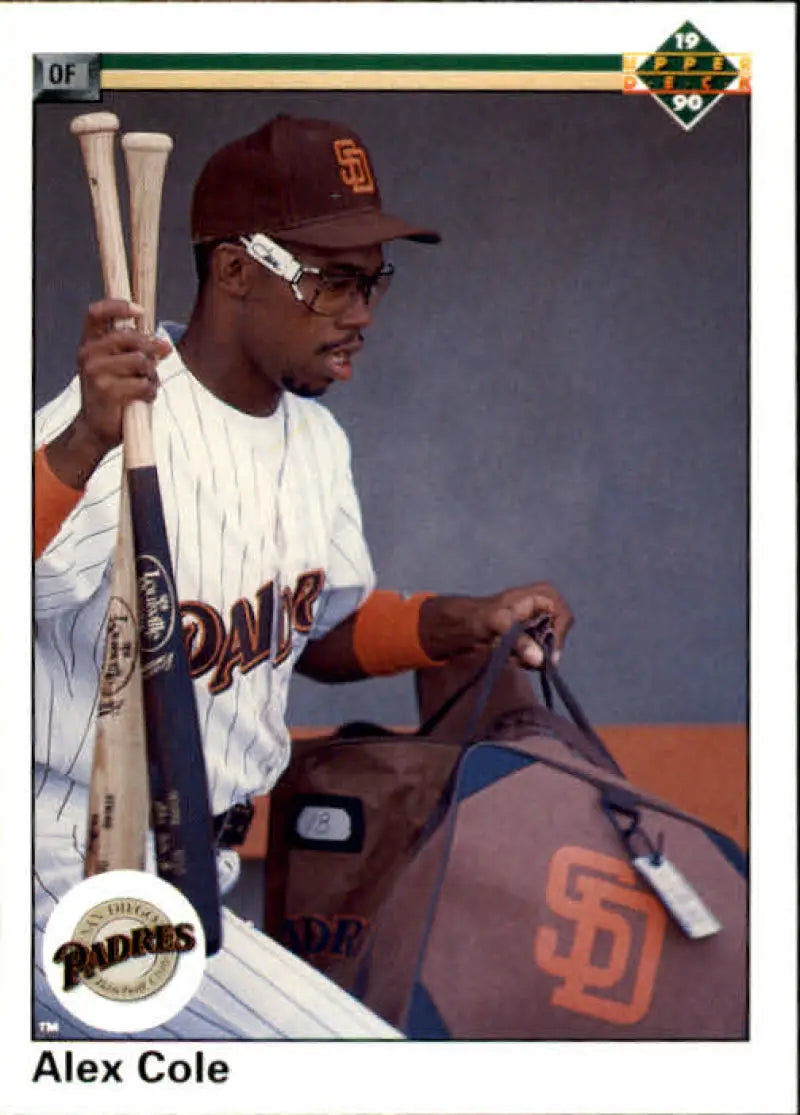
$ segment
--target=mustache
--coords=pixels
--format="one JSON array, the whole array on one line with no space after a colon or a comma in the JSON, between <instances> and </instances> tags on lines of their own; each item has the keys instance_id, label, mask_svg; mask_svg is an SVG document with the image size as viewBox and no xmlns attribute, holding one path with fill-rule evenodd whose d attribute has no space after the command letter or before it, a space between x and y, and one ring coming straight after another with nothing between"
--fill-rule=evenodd
<instances>
[{"instance_id":1,"label":"mustache","mask_svg":"<svg viewBox=\"0 0 800 1115\"><path fill-rule=\"evenodd\" d=\"M357 331L337 341L319 346L316 351L316 354L321 355L335 351L345 346L355 343L363 343L364 337L363 332Z\"/></svg>"}]
</instances>

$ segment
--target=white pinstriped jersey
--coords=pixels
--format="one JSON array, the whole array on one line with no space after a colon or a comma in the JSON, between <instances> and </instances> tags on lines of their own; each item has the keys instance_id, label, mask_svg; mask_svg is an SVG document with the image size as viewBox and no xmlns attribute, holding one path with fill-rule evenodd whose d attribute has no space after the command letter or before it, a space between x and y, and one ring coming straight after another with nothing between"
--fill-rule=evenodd
<instances>
[{"instance_id":1,"label":"white pinstriped jersey","mask_svg":"<svg viewBox=\"0 0 800 1115\"><path fill-rule=\"evenodd\" d=\"M290 672L308 637L319 637L357 608L374 587L374 574L362 531L360 509L351 478L348 438L326 407L285 392L274 415L260 419L232 409L210 393L191 375L175 350L159 364L161 387L153 407L153 436L166 521L194 682L214 813L249 795L269 791L288 761L289 741L284 717ZM89 784L97 694L121 481L121 449L107 455L90 479L84 495L35 565L35 731L38 792L50 780ZM79 407L78 379L36 415L36 447L51 440L71 422Z\"/></svg>"}]
</instances>

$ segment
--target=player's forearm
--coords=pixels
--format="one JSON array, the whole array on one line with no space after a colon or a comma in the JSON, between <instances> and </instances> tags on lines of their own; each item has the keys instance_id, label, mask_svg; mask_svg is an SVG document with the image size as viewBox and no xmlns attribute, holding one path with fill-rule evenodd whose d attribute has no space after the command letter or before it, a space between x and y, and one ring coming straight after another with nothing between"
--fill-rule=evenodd
<instances>
[{"instance_id":1,"label":"player's forearm","mask_svg":"<svg viewBox=\"0 0 800 1115\"><path fill-rule=\"evenodd\" d=\"M90 477L108 451L108 444L102 443L79 415L73 421L67 428L45 447L47 462L54 475L65 485L79 491L84 488Z\"/></svg>"},{"instance_id":2,"label":"player's forearm","mask_svg":"<svg viewBox=\"0 0 800 1115\"><path fill-rule=\"evenodd\" d=\"M34 454L34 544L35 568L34 587L37 621L74 609L87 601L94 593L102 580L114 547L119 500L119 472L111 468L102 480L89 503L83 503L84 491L70 487L62 482L51 469L44 448L39 448ZM84 509L86 513L71 514L76 509Z\"/></svg>"},{"instance_id":3,"label":"player's forearm","mask_svg":"<svg viewBox=\"0 0 800 1115\"><path fill-rule=\"evenodd\" d=\"M407 599L396 592L377 590L370 595L360 609L320 639L310 641L298 663L298 671L321 682L346 682L377 676L390 676L436 664L420 641L420 613L430 594L418 594Z\"/></svg>"},{"instance_id":4,"label":"player's forearm","mask_svg":"<svg viewBox=\"0 0 800 1115\"><path fill-rule=\"evenodd\" d=\"M320 639L309 640L297 663L297 672L318 682L332 684L361 680L368 676L355 654L353 642L353 632L356 618L353 614Z\"/></svg>"},{"instance_id":5,"label":"player's forearm","mask_svg":"<svg viewBox=\"0 0 800 1115\"><path fill-rule=\"evenodd\" d=\"M77 417L58 437L38 450L34 457L34 555L37 559L59 532L64 521L81 498L87 481L103 457L106 451Z\"/></svg>"},{"instance_id":6,"label":"player's forearm","mask_svg":"<svg viewBox=\"0 0 800 1115\"><path fill-rule=\"evenodd\" d=\"M421 646L430 659L439 661L449 659L460 653L472 650L486 641L487 630L483 617L486 602L480 597L432 595L422 603L419 614L418 635Z\"/></svg>"},{"instance_id":7,"label":"player's forearm","mask_svg":"<svg viewBox=\"0 0 800 1115\"><path fill-rule=\"evenodd\" d=\"M67 484L52 468L44 446L34 454L34 556L36 561L59 532L66 518L78 503L83 493L83 488Z\"/></svg>"},{"instance_id":8,"label":"player's forearm","mask_svg":"<svg viewBox=\"0 0 800 1115\"><path fill-rule=\"evenodd\" d=\"M421 594L407 599L394 592L379 590L371 595L360 609L320 639L309 641L297 664L297 672L323 683L349 682L375 676L389 676L434 665L483 643L492 637L485 620L486 598Z\"/></svg>"}]
</instances>

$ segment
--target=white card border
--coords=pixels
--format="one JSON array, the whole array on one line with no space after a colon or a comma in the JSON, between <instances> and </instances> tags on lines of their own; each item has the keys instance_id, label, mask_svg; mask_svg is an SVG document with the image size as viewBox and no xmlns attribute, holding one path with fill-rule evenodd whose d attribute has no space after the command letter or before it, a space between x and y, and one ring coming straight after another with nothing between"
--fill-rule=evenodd
<instances>
[{"instance_id":1,"label":"white card border","mask_svg":"<svg viewBox=\"0 0 800 1115\"><path fill-rule=\"evenodd\" d=\"M4 1023L4 1111L42 1113L74 1108L89 1112L192 1110L196 1112L551 1112L794 1111L796 1071L796 856L795 569L794 6L789 4L500 4L0 4L0 56L6 96L6 169L0 179L0 241L5 248L0 280L6 337L6 399L2 411L5 476L15 490L4 560L6 638L2 640L4 774L2 975ZM253 41L253 27L268 24L263 50L300 52L394 52L516 52L522 42L533 53L617 53L658 44L687 18L723 49L753 52L753 196L751 657L753 857L751 1042L744 1044L592 1044L384 1045L283 1043L227 1046L233 1081L223 1091L132 1086L115 1096L102 1089L33 1088L28 1077L35 1057L19 1020L29 996L24 963L29 886L28 811L30 707L30 606L21 586L29 585L30 488L20 461L29 459L30 365L31 53L35 51L238 51ZM120 1055L116 1046L91 1044L91 1056Z\"/></svg>"}]
</instances>

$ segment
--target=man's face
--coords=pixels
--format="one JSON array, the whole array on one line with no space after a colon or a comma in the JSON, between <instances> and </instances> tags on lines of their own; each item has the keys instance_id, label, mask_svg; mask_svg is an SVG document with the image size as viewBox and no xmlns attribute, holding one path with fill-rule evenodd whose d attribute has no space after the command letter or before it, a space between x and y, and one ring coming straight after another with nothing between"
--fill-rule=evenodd
<instances>
[{"instance_id":1,"label":"man's face","mask_svg":"<svg viewBox=\"0 0 800 1115\"><path fill-rule=\"evenodd\" d=\"M331 316L315 312L297 298L290 284L254 263L256 270L252 295L247 304L245 327L245 341L251 360L275 385L305 397L320 397L332 383L347 381L352 373L352 362L362 345L364 332L371 320L371 308L359 292ZM345 277L355 274L375 275L384 260L380 247L331 251L310 248L280 241L302 264L321 268L328 274Z\"/></svg>"}]
</instances>

